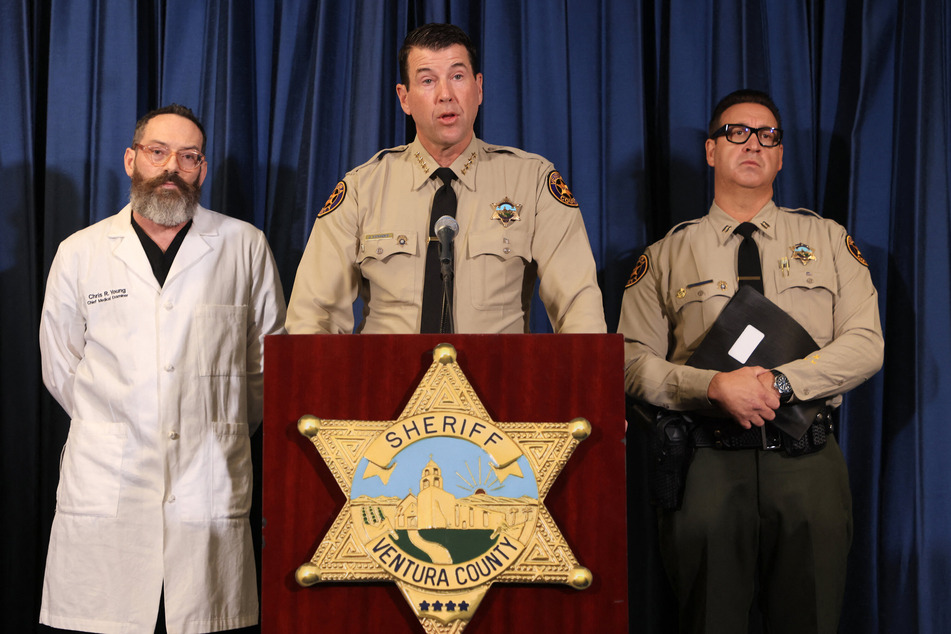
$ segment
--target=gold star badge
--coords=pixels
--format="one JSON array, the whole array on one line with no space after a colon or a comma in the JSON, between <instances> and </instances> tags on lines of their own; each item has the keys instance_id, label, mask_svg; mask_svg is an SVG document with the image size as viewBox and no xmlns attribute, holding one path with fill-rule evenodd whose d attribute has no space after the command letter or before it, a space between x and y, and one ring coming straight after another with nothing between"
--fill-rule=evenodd
<instances>
[{"instance_id":1,"label":"gold star badge","mask_svg":"<svg viewBox=\"0 0 951 634\"><path fill-rule=\"evenodd\" d=\"M298 568L295 579L304 586L333 581L395 581L427 633L458 634L466 626L491 585L496 582L565 583L581 590L591 585L592 573L580 566L544 504L545 496L577 445L592 432L589 421L579 418L566 423L493 422L457 362L455 348L443 343L434 350L434 361L396 421L323 420L309 415L299 418L298 431L312 441L348 499L311 559Z\"/></svg>"},{"instance_id":2,"label":"gold star badge","mask_svg":"<svg viewBox=\"0 0 951 634\"><path fill-rule=\"evenodd\" d=\"M792 258L800 262L804 267L808 261L815 261L816 258L812 249L807 245L803 243L797 243L797 244L789 247L792 252Z\"/></svg>"},{"instance_id":3,"label":"gold star badge","mask_svg":"<svg viewBox=\"0 0 951 634\"><path fill-rule=\"evenodd\" d=\"M494 203L490 205L494 212L491 219L498 220L503 227L507 228L515 222L520 220L519 214L523 204L513 202L506 196L500 203Z\"/></svg>"}]
</instances>

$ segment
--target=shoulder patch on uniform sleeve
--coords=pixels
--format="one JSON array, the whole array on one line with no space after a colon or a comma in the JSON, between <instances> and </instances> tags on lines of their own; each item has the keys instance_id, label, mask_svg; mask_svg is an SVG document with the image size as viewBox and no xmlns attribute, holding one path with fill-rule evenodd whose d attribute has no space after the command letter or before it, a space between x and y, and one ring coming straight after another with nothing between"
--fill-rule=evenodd
<instances>
[{"instance_id":1,"label":"shoulder patch on uniform sleeve","mask_svg":"<svg viewBox=\"0 0 951 634\"><path fill-rule=\"evenodd\" d=\"M641 254L636 263L630 277L625 286L625 288L630 288L642 279L647 273L650 267L649 258L646 254Z\"/></svg>"},{"instance_id":2,"label":"shoulder patch on uniform sleeve","mask_svg":"<svg viewBox=\"0 0 951 634\"><path fill-rule=\"evenodd\" d=\"M332 193L317 215L317 219L323 217L329 214L339 207L344 200L346 195L347 189L346 183L341 179L336 185Z\"/></svg>"},{"instance_id":3,"label":"shoulder patch on uniform sleeve","mask_svg":"<svg viewBox=\"0 0 951 634\"><path fill-rule=\"evenodd\" d=\"M869 267L867 262L862 255L859 249L850 235L846 235L846 245L850 254L861 264L866 267Z\"/></svg>"},{"instance_id":4,"label":"shoulder patch on uniform sleeve","mask_svg":"<svg viewBox=\"0 0 951 634\"><path fill-rule=\"evenodd\" d=\"M555 199L566 206L578 208L579 204L572 194L564 180L557 170L554 170L548 174L548 184L549 190Z\"/></svg>"}]
</instances>

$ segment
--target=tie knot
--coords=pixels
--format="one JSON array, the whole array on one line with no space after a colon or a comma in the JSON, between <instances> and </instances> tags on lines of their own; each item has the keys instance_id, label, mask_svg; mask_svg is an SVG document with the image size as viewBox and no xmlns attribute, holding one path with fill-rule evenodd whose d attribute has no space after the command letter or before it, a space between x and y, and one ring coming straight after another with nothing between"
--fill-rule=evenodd
<instances>
[{"instance_id":1,"label":"tie knot","mask_svg":"<svg viewBox=\"0 0 951 634\"><path fill-rule=\"evenodd\" d=\"M757 229L755 225L749 222L743 222L735 228L734 233L738 234L742 236L746 239L749 239L751 236Z\"/></svg>"},{"instance_id":2,"label":"tie knot","mask_svg":"<svg viewBox=\"0 0 951 634\"><path fill-rule=\"evenodd\" d=\"M436 169L432 177L433 178L437 177L441 180L443 184L447 185L456 178L456 176L452 169L447 167L441 167Z\"/></svg>"}]
</instances>

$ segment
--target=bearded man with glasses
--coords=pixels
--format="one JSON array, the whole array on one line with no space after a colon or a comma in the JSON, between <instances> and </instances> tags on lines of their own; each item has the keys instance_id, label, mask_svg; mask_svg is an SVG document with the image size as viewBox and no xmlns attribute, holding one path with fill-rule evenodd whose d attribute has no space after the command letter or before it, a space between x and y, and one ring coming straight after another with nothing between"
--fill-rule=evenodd
<instances>
[{"instance_id":1,"label":"bearded man with glasses","mask_svg":"<svg viewBox=\"0 0 951 634\"><path fill-rule=\"evenodd\" d=\"M680 632L745 633L757 591L768 633L836 633L844 594L846 562L852 536L851 500L846 465L835 439L832 412L842 403L842 394L868 380L883 364L883 341L876 293L865 260L843 227L808 210L781 208L773 200L773 183L784 162L779 110L766 93L743 89L727 96L716 106L708 128L705 158L714 171L714 200L707 216L680 224L641 255L625 290L619 327L625 341L626 393L655 416L651 419L651 492L658 511L661 555L679 602Z\"/></svg>"},{"instance_id":2,"label":"bearded man with glasses","mask_svg":"<svg viewBox=\"0 0 951 634\"><path fill-rule=\"evenodd\" d=\"M285 304L275 263L263 233L250 224L200 207L199 199L207 171L204 128L190 109L175 104L149 112L138 123L123 162L131 180L130 203L117 214L69 236L59 247L48 277L40 327L43 382L72 419L63 453L44 582L40 622L53 627L92 632L210 632L252 626L259 620L255 568L249 519L252 479L250 436L263 420L263 337L284 332Z\"/></svg>"}]
</instances>

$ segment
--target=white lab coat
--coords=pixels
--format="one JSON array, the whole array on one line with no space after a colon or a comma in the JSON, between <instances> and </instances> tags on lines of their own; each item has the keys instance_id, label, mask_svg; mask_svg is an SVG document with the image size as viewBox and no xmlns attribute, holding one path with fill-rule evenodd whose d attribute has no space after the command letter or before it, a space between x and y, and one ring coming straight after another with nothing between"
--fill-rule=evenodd
<instances>
[{"instance_id":1,"label":"white lab coat","mask_svg":"<svg viewBox=\"0 0 951 634\"><path fill-rule=\"evenodd\" d=\"M109 633L152 633L164 581L166 618L169 633L200 633L256 624L258 607L249 515L252 482L249 437L262 419L263 336L283 332L285 303L273 257L263 234L249 224L199 207L162 288L156 281L142 246L131 225L129 206L117 214L74 234L60 245L48 278L40 330L43 376L46 386L72 418L63 453L39 620L54 627Z\"/></svg>"}]
</instances>

